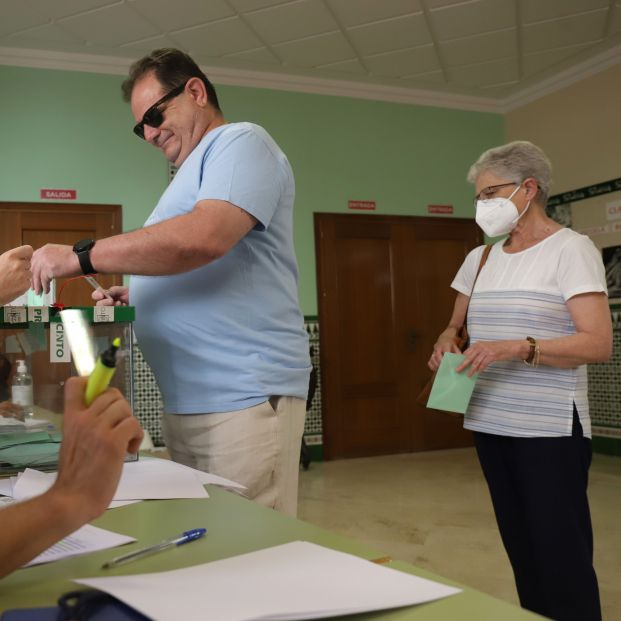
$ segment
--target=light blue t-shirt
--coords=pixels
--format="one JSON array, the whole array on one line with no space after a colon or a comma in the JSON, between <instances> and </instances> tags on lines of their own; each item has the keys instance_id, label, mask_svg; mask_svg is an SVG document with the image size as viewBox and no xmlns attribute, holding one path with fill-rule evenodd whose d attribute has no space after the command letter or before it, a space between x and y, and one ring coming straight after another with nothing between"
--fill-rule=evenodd
<instances>
[{"instance_id":1,"label":"light blue t-shirt","mask_svg":"<svg viewBox=\"0 0 621 621\"><path fill-rule=\"evenodd\" d=\"M297 295L297 266L293 246L292 225L295 188L292 170L285 155L264 129L251 123L235 123L221 126L209 132L182 164L144 226L151 225L192 211L198 201L209 199L228 201L255 217L259 223L222 258L188 272L167 276L133 276L130 285L130 301L136 308L135 330L141 350L153 370L163 396L165 412L184 414L234 411L258 404L274 395L306 398L310 371L309 346Z\"/></svg>"}]
</instances>

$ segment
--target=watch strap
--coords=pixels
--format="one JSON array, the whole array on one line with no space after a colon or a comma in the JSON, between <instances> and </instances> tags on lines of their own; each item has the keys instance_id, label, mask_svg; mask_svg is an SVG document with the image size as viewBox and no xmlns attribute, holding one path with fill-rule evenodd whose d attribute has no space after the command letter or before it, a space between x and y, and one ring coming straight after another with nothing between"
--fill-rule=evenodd
<instances>
[{"instance_id":1,"label":"watch strap","mask_svg":"<svg viewBox=\"0 0 621 621\"><path fill-rule=\"evenodd\" d=\"M94 246L94 242L88 247L83 249L77 250L74 246L74 251L76 254L83 274L85 275L94 274L98 273L92 264L90 257L90 251Z\"/></svg>"}]
</instances>

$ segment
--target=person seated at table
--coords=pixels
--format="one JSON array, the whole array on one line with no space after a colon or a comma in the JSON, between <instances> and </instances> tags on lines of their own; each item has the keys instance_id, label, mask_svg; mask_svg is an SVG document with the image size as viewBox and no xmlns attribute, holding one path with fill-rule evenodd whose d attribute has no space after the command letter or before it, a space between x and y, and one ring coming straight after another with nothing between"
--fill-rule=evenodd
<instances>
[{"instance_id":1,"label":"person seated at table","mask_svg":"<svg viewBox=\"0 0 621 621\"><path fill-rule=\"evenodd\" d=\"M7 251L0 255L0 305L6 305L29 289L31 277L30 262L33 252L33 248L27 244ZM12 367L10 360L0 353L0 416L23 419L21 407L14 405L10 399L10 378Z\"/></svg>"},{"instance_id":2,"label":"person seated at table","mask_svg":"<svg viewBox=\"0 0 621 621\"><path fill-rule=\"evenodd\" d=\"M58 476L53 486L40 496L0 509L0 578L21 566L61 539L102 514L112 499L117 487L126 453L137 453L143 436L143 432L128 403L117 389L109 388L88 407L83 404L87 378L73 377L66 382L63 433L63 440L60 450Z\"/></svg>"},{"instance_id":3,"label":"person seated at table","mask_svg":"<svg viewBox=\"0 0 621 621\"><path fill-rule=\"evenodd\" d=\"M65 385L63 440L60 450L58 476L53 486L44 494L26 501L13 504L0 510L0 578L21 566L55 543L104 512L116 491L126 453L138 451L143 436L143 432L128 403L117 389L108 388L88 407L83 403L87 378L69 378ZM4 305L26 291L30 285L30 259L33 249L29 246L23 246L0 254L0 305Z\"/></svg>"},{"instance_id":4,"label":"person seated at table","mask_svg":"<svg viewBox=\"0 0 621 621\"><path fill-rule=\"evenodd\" d=\"M27 244L19 247L8 250L0 255L0 305L5 305L24 293L30 288L31 278L31 260L33 253L33 248Z\"/></svg>"}]
</instances>

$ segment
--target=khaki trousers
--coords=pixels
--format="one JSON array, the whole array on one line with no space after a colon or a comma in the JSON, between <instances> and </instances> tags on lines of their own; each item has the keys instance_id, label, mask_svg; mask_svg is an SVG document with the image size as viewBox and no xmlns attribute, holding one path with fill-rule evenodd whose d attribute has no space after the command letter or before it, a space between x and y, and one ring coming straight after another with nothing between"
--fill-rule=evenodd
<instances>
[{"instance_id":1,"label":"khaki trousers","mask_svg":"<svg viewBox=\"0 0 621 621\"><path fill-rule=\"evenodd\" d=\"M305 400L293 397L272 397L267 401L253 407L233 412L200 414L164 414L162 423L164 439L173 460L196 469L225 477L246 486L245 496L262 504L294 517L297 513L297 500L300 450L305 418Z\"/></svg>"}]
</instances>

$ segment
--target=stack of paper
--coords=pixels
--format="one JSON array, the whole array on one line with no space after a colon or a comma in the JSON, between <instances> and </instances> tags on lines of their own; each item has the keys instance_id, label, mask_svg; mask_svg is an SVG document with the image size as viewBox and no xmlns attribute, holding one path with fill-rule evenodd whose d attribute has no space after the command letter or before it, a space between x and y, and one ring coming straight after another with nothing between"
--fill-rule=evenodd
<instances>
[{"instance_id":1,"label":"stack of paper","mask_svg":"<svg viewBox=\"0 0 621 621\"><path fill-rule=\"evenodd\" d=\"M207 618L222 621L274 621L323 618L420 604L456 594L461 590L375 564L360 558L307 542L298 541L210 563L167 572L112 577L79 579L73 581L107 592L155 621L202 621Z\"/></svg>"},{"instance_id":2,"label":"stack of paper","mask_svg":"<svg viewBox=\"0 0 621 621\"><path fill-rule=\"evenodd\" d=\"M61 438L61 434L57 432L39 431L24 431L12 433L0 433L0 462L8 464L13 468L20 468L28 465L51 466L57 464Z\"/></svg>"},{"instance_id":3,"label":"stack of paper","mask_svg":"<svg viewBox=\"0 0 621 621\"><path fill-rule=\"evenodd\" d=\"M204 486L209 483L234 488L244 489L244 486L224 478L199 471L165 459L146 458L124 464L119 484L109 508L113 508L141 500L158 499L209 498ZM58 474L42 472L32 469L26 469L23 473L0 484L0 494L11 496L17 500L23 500L43 493L52 486Z\"/></svg>"},{"instance_id":4,"label":"stack of paper","mask_svg":"<svg viewBox=\"0 0 621 621\"><path fill-rule=\"evenodd\" d=\"M124 464L118 487L109 508L114 508L148 499L209 498L204 485L213 484L234 488L245 489L242 485L215 475L208 474L165 459L148 458ZM25 566L58 560L71 556L106 549L134 541L136 539L91 526L86 525L47 550ZM5 502L0 503L0 509L10 501L20 501L42 494L52 486L58 473L42 472L27 468L23 473L8 479L0 480L0 494L6 497Z\"/></svg>"}]
</instances>

